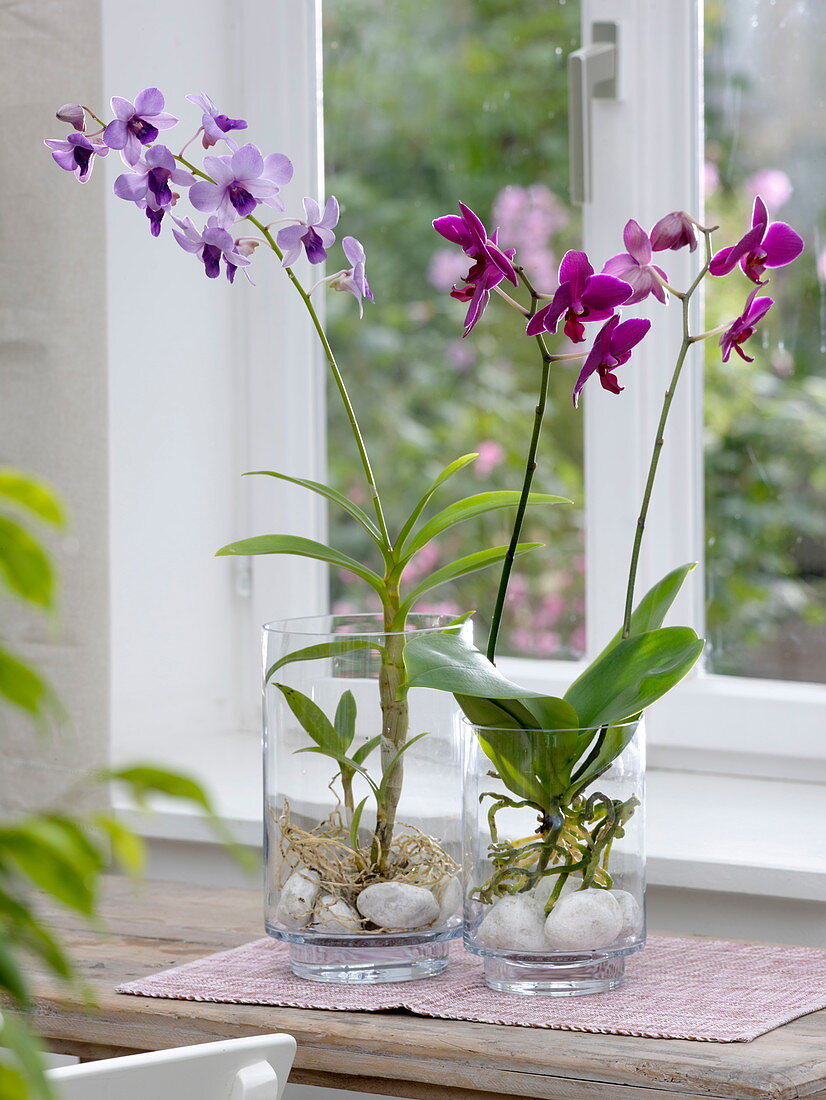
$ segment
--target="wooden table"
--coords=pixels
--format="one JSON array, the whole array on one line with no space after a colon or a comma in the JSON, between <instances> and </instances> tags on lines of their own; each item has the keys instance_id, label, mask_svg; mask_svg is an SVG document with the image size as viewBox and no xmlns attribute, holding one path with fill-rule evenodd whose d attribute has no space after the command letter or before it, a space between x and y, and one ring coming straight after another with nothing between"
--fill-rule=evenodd
<instances>
[{"instance_id":1,"label":"wooden table","mask_svg":"<svg viewBox=\"0 0 826 1100\"><path fill-rule=\"evenodd\" d=\"M98 1010L90 1011L69 1001L51 980L39 977L37 1027L52 1050L91 1059L282 1030L295 1036L299 1048L291 1081L415 1098L490 1100L492 1096L548 1098L552 1100L677 1100L706 1097L826 1100L826 1010L808 1015L747 1044L722 1044L595 1035L421 1018L402 1012L360 1013L217 1004L115 995L115 985L261 936L260 895L256 892L153 882L137 890L125 879L113 878L107 883L104 911L111 933L102 934L69 917L60 920L76 959L98 996Z\"/></svg>"}]
</instances>

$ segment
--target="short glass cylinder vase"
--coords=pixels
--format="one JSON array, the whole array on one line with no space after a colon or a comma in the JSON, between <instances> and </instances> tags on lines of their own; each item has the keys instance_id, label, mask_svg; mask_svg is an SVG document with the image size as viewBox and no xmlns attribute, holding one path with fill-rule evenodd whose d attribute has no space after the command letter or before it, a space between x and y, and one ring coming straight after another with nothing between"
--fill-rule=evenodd
<instances>
[{"instance_id":1,"label":"short glass cylinder vase","mask_svg":"<svg viewBox=\"0 0 826 1100\"><path fill-rule=\"evenodd\" d=\"M407 686L403 650L410 638L460 629L447 616L410 614L405 632L386 633L381 616L356 614L285 620L264 626L264 795L265 923L268 934L289 944L292 971L300 977L323 982L371 984L419 979L440 973L448 963L449 941L462 933L461 844L461 740L453 697L445 692ZM459 631L470 642L471 626L464 624Z\"/></svg>"},{"instance_id":2,"label":"short glass cylinder vase","mask_svg":"<svg viewBox=\"0 0 826 1100\"><path fill-rule=\"evenodd\" d=\"M644 784L643 724L641 720L597 729L563 731L489 728L464 723L463 859L465 883L465 948L483 958L487 986L502 992L552 996L588 995L614 989L623 981L626 956L644 947L645 939Z\"/></svg>"}]
</instances>

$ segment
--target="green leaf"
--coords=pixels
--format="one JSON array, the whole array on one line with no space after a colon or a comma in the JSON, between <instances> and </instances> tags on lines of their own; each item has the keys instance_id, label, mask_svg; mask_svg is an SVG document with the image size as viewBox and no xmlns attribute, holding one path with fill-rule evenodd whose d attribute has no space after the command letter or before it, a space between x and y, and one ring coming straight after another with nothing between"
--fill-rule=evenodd
<instances>
[{"instance_id":1,"label":"green leaf","mask_svg":"<svg viewBox=\"0 0 826 1100\"><path fill-rule=\"evenodd\" d=\"M556 697L539 695L539 696L525 696L525 706L535 718L539 728L551 730L578 730L581 724L577 713L573 706L567 700Z\"/></svg>"},{"instance_id":2,"label":"green leaf","mask_svg":"<svg viewBox=\"0 0 826 1100\"><path fill-rule=\"evenodd\" d=\"M377 735L365 742L351 755L351 760L357 765L361 766L374 749L380 745L381 741L381 735Z\"/></svg>"},{"instance_id":3,"label":"green leaf","mask_svg":"<svg viewBox=\"0 0 826 1100\"><path fill-rule=\"evenodd\" d=\"M347 690L342 695L337 706L334 718L334 726L339 738L339 749L342 753L346 753L354 738L357 713L356 701L351 691Z\"/></svg>"},{"instance_id":4,"label":"green leaf","mask_svg":"<svg viewBox=\"0 0 826 1100\"><path fill-rule=\"evenodd\" d=\"M43 960L54 974L66 981L73 981L75 974L73 966L62 945L51 932L37 917L30 907L21 902L0 888L0 924L6 927L10 939L14 938Z\"/></svg>"},{"instance_id":5,"label":"green leaf","mask_svg":"<svg viewBox=\"0 0 826 1100\"><path fill-rule=\"evenodd\" d=\"M501 780L511 792L544 808L549 804L546 790L533 773L532 760L533 752L532 733L522 729L507 730L501 729L491 730L477 729L477 737L483 751L493 764Z\"/></svg>"},{"instance_id":6,"label":"green leaf","mask_svg":"<svg viewBox=\"0 0 826 1100\"><path fill-rule=\"evenodd\" d=\"M0 574L11 591L28 601L48 608L53 604L55 581L50 559L42 547L22 526L6 516L0 515Z\"/></svg>"},{"instance_id":7,"label":"green leaf","mask_svg":"<svg viewBox=\"0 0 826 1100\"><path fill-rule=\"evenodd\" d=\"M63 527L65 523L65 514L60 501L47 483L31 475L11 467L0 467L0 495L25 509L40 519L57 527Z\"/></svg>"},{"instance_id":8,"label":"green leaf","mask_svg":"<svg viewBox=\"0 0 826 1100\"><path fill-rule=\"evenodd\" d=\"M27 1008L30 1004L30 994L28 985L17 961L8 948L4 938L0 935L0 990L13 999L20 1008Z\"/></svg>"},{"instance_id":9,"label":"green leaf","mask_svg":"<svg viewBox=\"0 0 826 1100\"><path fill-rule=\"evenodd\" d=\"M19 1071L4 1062L0 1062L0 1099L5 1100L30 1100L29 1088L25 1079Z\"/></svg>"},{"instance_id":10,"label":"green leaf","mask_svg":"<svg viewBox=\"0 0 826 1100\"><path fill-rule=\"evenodd\" d=\"M358 834L361 820L365 806L369 799L369 795L359 802L359 804L355 807L349 829L349 837L351 845L354 850L358 850L359 845Z\"/></svg>"},{"instance_id":11,"label":"green leaf","mask_svg":"<svg viewBox=\"0 0 826 1100\"><path fill-rule=\"evenodd\" d=\"M407 547L401 547L405 559L409 559L440 533L460 523L495 510L518 506L521 496L521 491L492 491L473 495L450 505L432 517L421 527ZM530 493L527 502L528 506L536 506L544 504L572 503L565 498L539 493Z\"/></svg>"},{"instance_id":12,"label":"green leaf","mask_svg":"<svg viewBox=\"0 0 826 1100\"><path fill-rule=\"evenodd\" d=\"M596 727L615 724L640 712L671 690L695 664L703 650L704 642L689 627L667 627L629 637L598 657L568 689L564 698L573 705L584 727Z\"/></svg>"},{"instance_id":13,"label":"green leaf","mask_svg":"<svg viewBox=\"0 0 826 1100\"><path fill-rule=\"evenodd\" d=\"M423 594L444 583L500 563L508 555L509 546L501 546L477 552L458 559L436 571L424 579L409 595L401 606L403 610L409 610ZM515 552L516 556L520 556L543 545L540 543L522 543L517 545Z\"/></svg>"},{"instance_id":14,"label":"green leaf","mask_svg":"<svg viewBox=\"0 0 826 1100\"><path fill-rule=\"evenodd\" d=\"M341 507L357 521L380 547L384 549L384 541L378 527L362 509L337 490L325 484L306 479L293 477L274 471L261 470L248 472L245 476L267 476L288 482L308 489L322 496Z\"/></svg>"},{"instance_id":15,"label":"green leaf","mask_svg":"<svg viewBox=\"0 0 826 1100\"><path fill-rule=\"evenodd\" d=\"M17 1088L15 1078L21 1076L18 1070L22 1069L22 1076L26 1083L27 1091L22 1095L28 1100L57 1100L52 1086L45 1074L45 1068L39 1044L27 1027L10 1013L0 1013L0 1048L5 1048L15 1054L18 1065L7 1068L0 1082L9 1082L10 1089ZM9 1100L16 1099L15 1091L10 1091ZM0 1094L6 1100L6 1094Z\"/></svg>"},{"instance_id":16,"label":"green leaf","mask_svg":"<svg viewBox=\"0 0 826 1100\"><path fill-rule=\"evenodd\" d=\"M267 670L264 683L269 683L272 676L279 669L290 663L303 661L318 660L336 656L343 656L362 650L374 649L380 653L383 648L378 641L371 641L363 639L342 637L327 643L323 643L303 648L284 655Z\"/></svg>"},{"instance_id":17,"label":"green leaf","mask_svg":"<svg viewBox=\"0 0 826 1100\"><path fill-rule=\"evenodd\" d=\"M234 556L276 554L289 554L324 561L339 568L346 569L363 579L381 595L386 587L380 576L359 562L334 548L310 539L288 535L264 535L238 541L222 548L216 552L216 556Z\"/></svg>"},{"instance_id":18,"label":"green leaf","mask_svg":"<svg viewBox=\"0 0 826 1100\"><path fill-rule=\"evenodd\" d=\"M47 818L29 818L15 825L0 829L0 851L3 860L60 903L89 917L95 911L97 887L103 859L91 859L86 844L78 843L76 835Z\"/></svg>"},{"instance_id":19,"label":"green leaf","mask_svg":"<svg viewBox=\"0 0 826 1100\"><path fill-rule=\"evenodd\" d=\"M404 648L404 660L408 675L408 686L436 688L458 694L478 696L493 699L521 699L537 695L508 679L471 643L458 634L435 632L428 632L411 636Z\"/></svg>"},{"instance_id":20,"label":"green leaf","mask_svg":"<svg viewBox=\"0 0 826 1100\"><path fill-rule=\"evenodd\" d=\"M574 775L573 784L564 796L566 800L571 799L605 772L631 741L638 727L639 715L635 715L628 721L620 725L611 726L604 729L600 736L599 750L588 764Z\"/></svg>"},{"instance_id":21,"label":"green leaf","mask_svg":"<svg viewBox=\"0 0 826 1100\"><path fill-rule=\"evenodd\" d=\"M274 686L281 691L290 709L303 728L324 754L332 756L336 759L343 755L340 744L338 732L319 706L311 699L294 688L276 682Z\"/></svg>"},{"instance_id":22,"label":"green leaf","mask_svg":"<svg viewBox=\"0 0 826 1100\"><path fill-rule=\"evenodd\" d=\"M114 816L107 814L95 814L93 820L107 836L110 846L113 859L123 867L131 876L136 877L141 875L145 867L146 861L146 849L142 838L126 827Z\"/></svg>"},{"instance_id":23,"label":"green leaf","mask_svg":"<svg viewBox=\"0 0 826 1100\"><path fill-rule=\"evenodd\" d=\"M132 796L138 804L144 804L148 795L160 794L190 802L204 809L209 815L213 814L212 803L204 788L192 777L180 773L158 768L150 764L135 764L99 773L100 779L121 782L129 789Z\"/></svg>"},{"instance_id":24,"label":"green leaf","mask_svg":"<svg viewBox=\"0 0 826 1100\"><path fill-rule=\"evenodd\" d=\"M474 725L500 729L537 729L539 724L522 701L515 699L492 699L457 693L455 697L466 718Z\"/></svg>"},{"instance_id":25,"label":"green leaf","mask_svg":"<svg viewBox=\"0 0 826 1100\"><path fill-rule=\"evenodd\" d=\"M10 702L27 711L36 718L43 718L49 705L54 699L47 684L35 670L8 652L0 649L0 693Z\"/></svg>"},{"instance_id":26,"label":"green leaf","mask_svg":"<svg viewBox=\"0 0 826 1100\"><path fill-rule=\"evenodd\" d=\"M631 616L629 637L660 628L667 613L673 603L689 573L696 568L696 562L690 562L671 571L651 588L639 602ZM601 657L619 643L623 637L621 628L601 653Z\"/></svg>"},{"instance_id":27,"label":"green leaf","mask_svg":"<svg viewBox=\"0 0 826 1100\"><path fill-rule=\"evenodd\" d=\"M446 466L432 483L417 503L401 530L395 544L395 549L401 548L405 543L417 521L433 495L443 483L477 458L479 453L469 453L458 458Z\"/></svg>"}]
</instances>

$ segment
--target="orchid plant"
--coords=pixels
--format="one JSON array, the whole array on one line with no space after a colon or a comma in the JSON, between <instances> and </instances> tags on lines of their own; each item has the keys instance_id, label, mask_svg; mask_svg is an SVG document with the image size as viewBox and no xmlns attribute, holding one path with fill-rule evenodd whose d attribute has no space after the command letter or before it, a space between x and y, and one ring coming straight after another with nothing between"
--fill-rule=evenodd
<instances>
[{"instance_id":1,"label":"orchid plant","mask_svg":"<svg viewBox=\"0 0 826 1100\"><path fill-rule=\"evenodd\" d=\"M283 194L294 174L288 157L235 141L248 122L223 114L204 92L186 97L202 114L194 132L176 153L157 139L177 124L158 89L148 87L132 102L114 96L109 123L83 105L67 104L56 115L72 128L65 139L46 141L58 166L86 182L97 158L119 151L127 170L115 180L115 194L143 211L156 238L170 222L176 244L199 260L209 279L224 273L231 284L241 268L247 278L258 247L273 254L307 310L350 425L373 515L332 486L274 471L255 472L302 486L345 511L367 534L377 550L377 569L321 542L286 534L263 535L228 544L218 555L291 554L316 559L348 571L373 589L381 603L386 638L378 649L383 724L377 736L352 752L352 699L340 702L349 719L326 716L311 700L274 680L287 661L336 655L337 642L292 654L266 670L318 750L335 762L341 784L348 837L357 849L360 810L347 795L356 772L365 778L376 801L376 829L369 847L370 874L385 874L403 777L403 754L409 745L407 695L414 685L453 691L471 722L510 733L486 740L484 749L508 787L539 813L542 871L567 866L558 843L568 814L582 815L579 794L608 768L625 746L617 729L671 689L698 660L704 644L690 628L661 625L692 564L674 570L633 607L637 565L668 415L689 347L718 334L724 360L741 349L773 302L757 295L765 269L789 264L803 248L799 236L782 222L769 225L765 204L756 200L752 227L738 243L714 254L711 230L683 212L666 214L648 234L632 219L624 230L625 249L596 272L585 252L568 251L560 266L558 287L550 296L538 293L515 256L467 205L434 221L434 228L466 256L470 270L450 294L467 305L463 336L470 336L495 294L517 313L523 332L536 343L539 357L539 390L521 490L476 493L425 516L431 501L446 481L478 456L457 457L427 486L396 533L389 531L383 500L345 380L313 301L322 288L352 294L361 314L373 295L366 277L364 247L351 235L341 238L346 264L307 287L292 266L303 255L311 266L326 262L335 244L340 212L335 198L304 197L302 216L288 215ZM531 489L553 365L567 361L583 361L572 393L575 406L591 376L613 395L623 392L616 374L650 330L651 321L634 317L622 320L619 311L651 296L664 303L672 296L683 305L683 334L654 445L630 562L624 617L617 635L561 699L530 693L503 678L493 663L514 560L539 545L520 541L526 508L563 501ZM424 595L445 582L493 566L502 566L486 657L461 639L458 630L420 638L406 632L409 614ZM510 543L478 550L405 584L405 571L437 536L463 522L503 507L516 509ZM708 275L722 277L739 265L755 286L740 316L718 330L691 334L688 306ZM696 247L703 238L706 262L685 291L673 289L664 270L652 262L654 252ZM545 730L549 751L530 765L536 774L525 775L524 734ZM550 351L548 340L560 327L573 346L584 343L590 326L600 325L589 350ZM524 887L524 873L509 878L507 866L495 889L510 892ZM381 776L369 776L365 763L368 752L380 745ZM199 140L206 154L200 167L187 150ZM196 217L180 216L185 192ZM634 808L612 807L615 822Z\"/></svg>"},{"instance_id":2,"label":"orchid plant","mask_svg":"<svg viewBox=\"0 0 826 1100\"><path fill-rule=\"evenodd\" d=\"M652 296L664 305L671 296L681 303L683 334L658 423L633 542L622 623L616 635L561 698L526 691L502 676L493 663L513 553L506 555L486 657L455 635L415 640L406 650L411 683L453 692L500 779L516 800L488 792L493 873L478 893L481 901L533 889L541 878L553 877L544 910L550 913L570 875L580 875L580 888L612 886L608 863L611 844L635 809L636 800L616 801L591 787L611 766L631 740L642 712L672 689L697 662L705 644L690 627L663 627L664 619L694 563L672 570L634 606L637 569L668 417L690 347L717 336L724 363L733 352L751 362L743 347L774 303L768 296L759 296L766 269L787 266L803 251L803 239L785 222L770 223L765 202L755 198L751 229L735 244L715 252L711 242L716 227L705 227L682 210L665 215L647 234L633 218L624 228L625 251L609 258L598 275L584 252L569 251L560 263L558 288L550 295L538 294L510 250L501 251L474 213L460 203L461 215L448 215L433 222L438 233L459 245L475 263L451 296L470 303L463 332L466 337L480 319L494 289L527 323L525 333L537 340L542 369L534 425L511 545L516 547L532 481L552 362L558 358L584 359L571 394L575 407L588 380L596 375L604 389L616 396L623 391L616 374L651 328L649 319L621 319L619 310ZM722 278L739 267L753 286L738 317L710 331L691 333L690 303L708 276ZM654 252L696 248L703 238L705 261L687 290L674 289L663 269L652 262ZM530 843L500 843L495 816L501 809L529 806L537 811L538 828ZM585 342L587 325L600 323L588 353L551 356L545 337L556 332L564 317L564 333L572 344ZM517 301L499 286L505 278L524 289L524 302ZM483 265L483 240L494 250Z\"/></svg>"}]
</instances>

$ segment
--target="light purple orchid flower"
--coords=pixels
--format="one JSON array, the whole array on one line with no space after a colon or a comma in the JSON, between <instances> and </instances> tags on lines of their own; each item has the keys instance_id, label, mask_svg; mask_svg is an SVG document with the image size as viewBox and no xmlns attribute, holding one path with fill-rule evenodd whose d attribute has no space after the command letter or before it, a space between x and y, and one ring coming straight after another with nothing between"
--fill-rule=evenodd
<instances>
[{"instance_id":1,"label":"light purple orchid flower","mask_svg":"<svg viewBox=\"0 0 826 1100\"><path fill-rule=\"evenodd\" d=\"M351 266L337 273L328 280L332 289L351 293L356 298L359 308L359 317L363 318L363 302L364 298L374 303L374 298L365 275L365 253L362 245L355 237L345 236L342 240L342 248Z\"/></svg>"},{"instance_id":2,"label":"light purple orchid flower","mask_svg":"<svg viewBox=\"0 0 826 1100\"><path fill-rule=\"evenodd\" d=\"M634 318L621 322L618 314L614 314L599 331L577 379L573 392L573 405L577 407L580 394L588 378L596 372L603 388L617 395L623 390L613 372L617 367L626 363L630 358L632 349L642 340L651 327L651 320Z\"/></svg>"},{"instance_id":3,"label":"light purple orchid flower","mask_svg":"<svg viewBox=\"0 0 826 1100\"><path fill-rule=\"evenodd\" d=\"M177 117L164 112L165 100L159 89L152 87L140 92L133 103L120 97L112 97L111 106L117 117L105 127L103 141L112 149L121 151L124 161L130 165L136 164L141 154L141 146L151 144L158 136L159 131L171 128L178 123Z\"/></svg>"},{"instance_id":4,"label":"light purple orchid flower","mask_svg":"<svg viewBox=\"0 0 826 1100\"><path fill-rule=\"evenodd\" d=\"M246 129L248 125L247 120L231 118L225 114L219 113L217 108L213 101L203 91L198 94L188 94L186 99L202 109L202 120L201 124L203 129L202 144L205 149L212 147L230 131Z\"/></svg>"},{"instance_id":5,"label":"light purple orchid flower","mask_svg":"<svg viewBox=\"0 0 826 1100\"><path fill-rule=\"evenodd\" d=\"M229 282L233 283L238 268L248 267L250 260L239 249L231 234L220 223L218 217L214 215L209 218L203 231L199 232L190 218L179 219L173 215L173 220L182 232L173 229L173 236L184 250L197 256L203 262L206 274L210 278L217 278L220 273L220 260L224 260L226 274Z\"/></svg>"},{"instance_id":6,"label":"light purple orchid flower","mask_svg":"<svg viewBox=\"0 0 826 1100\"><path fill-rule=\"evenodd\" d=\"M752 336L758 323L767 313L774 303L770 297L756 297L759 288L755 287L749 296L742 312L720 338L719 345L723 349L722 358L723 363L728 362L732 349L746 362L753 362L753 358L746 355L740 346Z\"/></svg>"},{"instance_id":7,"label":"light purple orchid flower","mask_svg":"<svg viewBox=\"0 0 826 1100\"><path fill-rule=\"evenodd\" d=\"M433 221L433 226L440 235L461 247L464 253L472 258L474 262L464 279L465 286L454 286L450 292L452 298L470 303L464 325L463 337L467 337L482 315L490 299L490 291L504 279L518 286L518 279L513 263L515 249L500 249L498 242L498 229L489 237L483 223L471 209L460 202L461 215L445 215Z\"/></svg>"},{"instance_id":8,"label":"light purple orchid flower","mask_svg":"<svg viewBox=\"0 0 826 1100\"><path fill-rule=\"evenodd\" d=\"M626 223L623 236L627 251L610 258L603 266L603 274L609 274L621 279L631 286L633 293L624 304L631 305L643 300L651 293L662 303L666 303L666 292L659 279L667 280L667 276L662 269L651 263L652 253L652 242L639 223L632 219Z\"/></svg>"},{"instance_id":9,"label":"light purple orchid flower","mask_svg":"<svg viewBox=\"0 0 826 1100\"><path fill-rule=\"evenodd\" d=\"M691 252L696 250L698 241L694 222L685 211L676 211L666 215L657 222L651 231L650 241L653 251L674 250L687 246Z\"/></svg>"},{"instance_id":10,"label":"light purple orchid flower","mask_svg":"<svg viewBox=\"0 0 826 1100\"><path fill-rule=\"evenodd\" d=\"M204 157L204 169L214 182L199 181L190 189L189 196L193 206L203 212L216 212L221 224L230 226L236 219L250 215L261 202L281 212L285 206L279 196L280 188L291 180L294 166L284 154L270 154L264 158L255 144L249 143L236 150L230 155Z\"/></svg>"},{"instance_id":11,"label":"light purple orchid flower","mask_svg":"<svg viewBox=\"0 0 826 1100\"><path fill-rule=\"evenodd\" d=\"M799 256L805 246L802 238L786 223L776 222L769 226L767 206L758 195L754 203L751 229L734 245L723 249L716 253L709 265L709 273L717 277L727 275L738 263L745 274L758 286L764 285L761 278L766 268L775 268L787 265Z\"/></svg>"},{"instance_id":12,"label":"light purple orchid flower","mask_svg":"<svg viewBox=\"0 0 826 1100\"><path fill-rule=\"evenodd\" d=\"M327 248L332 247L336 238L332 231L339 221L339 204L333 195L327 199L323 215L321 215L319 204L311 198L305 197L303 201L306 216L305 220L280 229L276 237L276 244L284 251L283 266L288 268L300 257L303 246L310 264L321 264L327 257Z\"/></svg>"},{"instance_id":13,"label":"light purple orchid flower","mask_svg":"<svg viewBox=\"0 0 826 1100\"><path fill-rule=\"evenodd\" d=\"M572 342L582 342L585 338L585 322L605 321L612 315L615 308L624 303L632 296L632 286L612 275L600 274L596 276L585 252L571 250L566 253L561 262L559 270L559 286L549 304L540 310L529 320L526 331L528 335L537 335L544 332L556 333L560 318L565 317L564 332Z\"/></svg>"},{"instance_id":14,"label":"light purple orchid flower","mask_svg":"<svg viewBox=\"0 0 826 1100\"><path fill-rule=\"evenodd\" d=\"M77 131L85 132L85 111L81 104L69 103L60 107L56 113L57 119L70 125Z\"/></svg>"},{"instance_id":15,"label":"light purple orchid flower","mask_svg":"<svg viewBox=\"0 0 826 1100\"><path fill-rule=\"evenodd\" d=\"M79 182L85 183L91 175L95 158L108 156L109 149L98 137L93 139L77 131L73 131L65 139L45 139L44 144L51 149L54 161L63 169L74 173Z\"/></svg>"},{"instance_id":16,"label":"light purple orchid flower","mask_svg":"<svg viewBox=\"0 0 826 1100\"><path fill-rule=\"evenodd\" d=\"M169 186L170 182L183 186L192 186L196 180L189 172L177 167L174 157L168 148L162 145L153 145L138 161L131 172L119 175L114 184L114 194L125 200L134 202L140 208L145 210L150 222L152 236L159 236L164 213L174 205L178 197Z\"/></svg>"}]
</instances>

